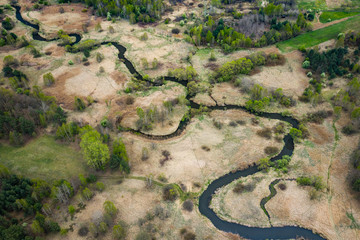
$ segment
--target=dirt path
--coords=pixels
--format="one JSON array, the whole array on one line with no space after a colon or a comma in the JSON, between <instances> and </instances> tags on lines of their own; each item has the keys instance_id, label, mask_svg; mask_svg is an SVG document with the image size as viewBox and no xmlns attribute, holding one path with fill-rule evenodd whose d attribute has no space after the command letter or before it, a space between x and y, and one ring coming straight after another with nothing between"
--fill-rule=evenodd
<instances>
[{"instance_id":1,"label":"dirt path","mask_svg":"<svg viewBox=\"0 0 360 240\"><path fill-rule=\"evenodd\" d=\"M313 25L313 31L316 30L324 28L338 23L345 21L349 19L349 17L347 17L345 18L333 21L326 23L321 23L319 19L318 22L314 24Z\"/></svg>"}]
</instances>

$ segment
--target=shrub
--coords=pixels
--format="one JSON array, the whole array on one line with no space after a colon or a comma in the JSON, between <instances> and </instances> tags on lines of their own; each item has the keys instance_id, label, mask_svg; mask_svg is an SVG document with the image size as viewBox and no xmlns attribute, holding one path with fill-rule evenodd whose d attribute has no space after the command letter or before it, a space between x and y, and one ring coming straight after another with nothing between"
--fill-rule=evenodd
<instances>
[{"instance_id":1,"label":"shrub","mask_svg":"<svg viewBox=\"0 0 360 240\"><path fill-rule=\"evenodd\" d=\"M265 148L264 151L267 155L274 155L279 152L279 149L277 147L269 146Z\"/></svg>"},{"instance_id":2,"label":"shrub","mask_svg":"<svg viewBox=\"0 0 360 240\"><path fill-rule=\"evenodd\" d=\"M210 61L216 61L216 58L214 52L211 52L211 54L209 60Z\"/></svg>"},{"instance_id":3,"label":"shrub","mask_svg":"<svg viewBox=\"0 0 360 240\"><path fill-rule=\"evenodd\" d=\"M304 186L313 186L316 190L320 190L324 188L323 181L322 183L322 178L318 176L313 176L315 177L298 177L296 180L299 185Z\"/></svg>"},{"instance_id":4,"label":"shrub","mask_svg":"<svg viewBox=\"0 0 360 240\"><path fill-rule=\"evenodd\" d=\"M148 148L144 147L143 146L141 158L142 161L147 161L145 160L149 159L149 152Z\"/></svg>"},{"instance_id":5,"label":"shrub","mask_svg":"<svg viewBox=\"0 0 360 240\"><path fill-rule=\"evenodd\" d=\"M357 179L353 182L352 186L353 190L360 192L360 178L358 179Z\"/></svg>"},{"instance_id":6,"label":"shrub","mask_svg":"<svg viewBox=\"0 0 360 240\"><path fill-rule=\"evenodd\" d=\"M118 225L114 225L112 235L114 236L112 237L119 240L124 239L125 239L126 233L125 235L125 230L119 223Z\"/></svg>"},{"instance_id":7,"label":"shrub","mask_svg":"<svg viewBox=\"0 0 360 240\"><path fill-rule=\"evenodd\" d=\"M357 131L355 127L351 124L348 125L343 127L342 129L342 133L346 135L352 135L356 133L357 133Z\"/></svg>"},{"instance_id":8,"label":"shrub","mask_svg":"<svg viewBox=\"0 0 360 240\"><path fill-rule=\"evenodd\" d=\"M135 98L131 96L127 96L125 100L126 105L132 105L134 103L135 99Z\"/></svg>"},{"instance_id":9,"label":"shrub","mask_svg":"<svg viewBox=\"0 0 360 240\"><path fill-rule=\"evenodd\" d=\"M238 124L234 121L231 121L229 124L229 126L234 127L238 126L236 125Z\"/></svg>"},{"instance_id":10,"label":"shrub","mask_svg":"<svg viewBox=\"0 0 360 240\"><path fill-rule=\"evenodd\" d=\"M265 128L261 130L258 130L256 133L256 134L262 137L267 139L271 139L272 137L272 132L270 128Z\"/></svg>"},{"instance_id":11,"label":"shrub","mask_svg":"<svg viewBox=\"0 0 360 240\"><path fill-rule=\"evenodd\" d=\"M146 32L145 33L141 35L140 40L144 41L148 40L148 36Z\"/></svg>"},{"instance_id":12,"label":"shrub","mask_svg":"<svg viewBox=\"0 0 360 240\"><path fill-rule=\"evenodd\" d=\"M178 28L174 28L174 30L173 28L171 32L174 34L179 34L180 32L180 30Z\"/></svg>"},{"instance_id":13,"label":"shrub","mask_svg":"<svg viewBox=\"0 0 360 240\"><path fill-rule=\"evenodd\" d=\"M7 55L9 56L5 56L3 59L3 63L5 67L11 66L14 67L18 66L19 63L18 60L11 55Z\"/></svg>"},{"instance_id":14,"label":"shrub","mask_svg":"<svg viewBox=\"0 0 360 240\"><path fill-rule=\"evenodd\" d=\"M214 119L213 124L216 128L220 130L221 128L222 130L222 123L218 121L215 121Z\"/></svg>"},{"instance_id":15,"label":"shrub","mask_svg":"<svg viewBox=\"0 0 360 240\"><path fill-rule=\"evenodd\" d=\"M79 97L75 97L74 104L74 106L75 110L82 111L86 108L84 101L80 98Z\"/></svg>"},{"instance_id":16,"label":"shrub","mask_svg":"<svg viewBox=\"0 0 360 240\"><path fill-rule=\"evenodd\" d=\"M136 236L135 239L136 240L151 240L152 238L152 236L148 233L144 231L139 232Z\"/></svg>"},{"instance_id":17,"label":"shrub","mask_svg":"<svg viewBox=\"0 0 360 240\"><path fill-rule=\"evenodd\" d=\"M182 204L183 209L189 212L191 212L193 209L193 203L192 201L188 199L189 200L184 201L183 206Z\"/></svg>"},{"instance_id":18,"label":"shrub","mask_svg":"<svg viewBox=\"0 0 360 240\"><path fill-rule=\"evenodd\" d=\"M73 205L69 205L68 207L68 211L71 216L72 219L76 211L75 207Z\"/></svg>"},{"instance_id":19,"label":"shrub","mask_svg":"<svg viewBox=\"0 0 360 240\"><path fill-rule=\"evenodd\" d=\"M196 235L195 234L191 232L187 232L186 234L185 232L184 239L185 240L195 240L196 239Z\"/></svg>"},{"instance_id":20,"label":"shrub","mask_svg":"<svg viewBox=\"0 0 360 240\"><path fill-rule=\"evenodd\" d=\"M305 60L302 65L302 67L306 69L310 68L310 61L306 60Z\"/></svg>"},{"instance_id":21,"label":"shrub","mask_svg":"<svg viewBox=\"0 0 360 240\"><path fill-rule=\"evenodd\" d=\"M163 173L161 173L157 178L158 180L165 183L166 181L167 183L167 179Z\"/></svg>"},{"instance_id":22,"label":"shrub","mask_svg":"<svg viewBox=\"0 0 360 240\"><path fill-rule=\"evenodd\" d=\"M287 186L286 187L285 183L281 183L277 186L279 186L279 189L283 191L286 190Z\"/></svg>"},{"instance_id":23,"label":"shrub","mask_svg":"<svg viewBox=\"0 0 360 240\"><path fill-rule=\"evenodd\" d=\"M11 19L12 18L6 17L5 20L2 21L2 27L7 30L9 30L13 29L14 25L14 24Z\"/></svg>"},{"instance_id":24,"label":"shrub","mask_svg":"<svg viewBox=\"0 0 360 240\"><path fill-rule=\"evenodd\" d=\"M96 189L101 192L105 189L105 187L104 183L100 182L97 182L96 185Z\"/></svg>"},{"instance_id":25,"label":"shrub","mask_svg":"<svg viewBox=\"0 0 360 240\"><path fill-rule=\"evenodd\" d=\"M84 226L80 227L80 228L78 232L78 235L81 236L86 236L88 234L89 230L87 226Z\"/></svg>"},{"instance_id":26,"label":"shrub","mask_svg":"<svg viewBox=\"0 0 360 240\"><path fill-rule=\"evenodd\" d=\"M176 190L173 185L170 184L163 187L163 200L168 201L175 201L177 199L178 195Z\"/></svg>"},{"instance_id":27,"label":"shrub","mask_svg":"<svg viewBox=\"0 0 360 240\"><path fill-rule=\"evenodd\" d=\"M245 188L244 184L242 182L238 182L233 189L233 192L238 194L243 192Z\"/></svg>"},{"instance_id":28,"label":"shrub","mask_svg":"<svg viewBox=\"0 0 360 240\"><path fill-rule=\"evenodd\" d=\"M96 52L96 59L99 64L104 58L104 55L98 52L97 54Z\"/></svg>"}]
</instances>

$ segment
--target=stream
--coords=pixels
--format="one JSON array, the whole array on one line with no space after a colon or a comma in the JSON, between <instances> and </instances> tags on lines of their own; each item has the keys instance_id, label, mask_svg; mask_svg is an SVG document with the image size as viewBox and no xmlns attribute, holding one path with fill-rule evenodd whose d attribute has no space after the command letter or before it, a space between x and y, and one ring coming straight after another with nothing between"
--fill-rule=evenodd
<instances>
[{"instance_id":1,"label":"stream","mask_svg":"<svg viewBox=\"0 0 360 240\"><path fill-rule=\"evenodd\" d=\"M200 213L210 220L215 227L222 231L237 234L244 238L256 240L275 239L294 239L300 237L313 240L326 240L319 235L314 233L310 230L296 226L270 227L269 228L251 227L227 221L222 219L209 207L212 199L213 194L215 194L216 190L225 186L237 179L251 175L261 171L257 166L251 166L245 169L226 174L211 182L199 198L199 209ZM105 45L111 43L119 52L118 57L125 65L130 72L135 77L140 80L144 80L142 76L136 70L131 62L124 56L127 48L116 42L102 42L101 45ZM24 24L33 28L32 36L34 40L43 41L54 41L59 38L49 39L43 38L39 33L40 28L39 25L31 23L23 19L20 11L21 7L16 5L12 5L16 11L16 18ZM146 134L136 130L130 131L147 138L161 140L169 139L179 135L185 130L190 120L181 121L176 131L168 135L162 136L157 136ZM299 122L294 118L288 116L284 116L279 113L257 112L256 115L264 118L281 120L290 123L294 128L298 128ZM270 160L273 161L280 159L285 155L293 156L294 147L294 140L288 133L283 140L285 144L280 153ZM237 109L251 113L249 110L242 106L232 105L227 105L221 106L217 105L215 106L208 106L208 110L226 110ZM163 77L164 80L176 82L186 87L188 82L171 77ZM185 97L190 101L190 108L200 108L199 104L193 102L189 94ZM81 34L73 33L68 35L76 38L72 45L78 43L81 39ZM155 86L159 86L163 85L163 81L157 82L147 81Z\"/></svg>"}]
</instances>

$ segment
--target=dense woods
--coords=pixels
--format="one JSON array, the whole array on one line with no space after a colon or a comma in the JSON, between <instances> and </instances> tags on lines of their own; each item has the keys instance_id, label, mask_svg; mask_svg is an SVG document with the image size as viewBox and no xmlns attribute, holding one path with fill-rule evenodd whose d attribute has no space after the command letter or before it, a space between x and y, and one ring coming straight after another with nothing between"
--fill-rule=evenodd
<instances>
[{"instance_id":1,"label":"dense woods","mask_svg":"<svg viewBox=\"0 0 360 240\"><path fill-rule=\"evenodd\" d=\"M307 22L303 14L299 14L296 22L285 21L281 22L275 17L268 21L264 12L256 18L270 25L270 31L260 30L258 31L262 33L258 38L254 33L250 35L245 32L240 32L240 29L248 29L250 26L245 26L237 30L232 27L234 24L227 23L221 18L216 22L211 15L202 21L203 23L190 28L188 41L192 42L195 46L206 45L220 45L225 52L229 52L243 48L258 47L262 47L268 45L294 37L305 31L308 31L312 29L312 25ZM250 23L253 22L251 19Z\"/></svg>"}]
</instances>

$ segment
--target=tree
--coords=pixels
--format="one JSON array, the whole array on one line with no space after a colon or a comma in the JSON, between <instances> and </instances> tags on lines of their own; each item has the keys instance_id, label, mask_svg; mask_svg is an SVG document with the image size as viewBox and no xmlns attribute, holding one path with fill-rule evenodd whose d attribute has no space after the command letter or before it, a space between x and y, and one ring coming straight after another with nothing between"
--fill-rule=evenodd
<instances>
[{"instance_id":1,"label":"tree","mask_svg":"<svg viewBox=\"0 0 360 240\"><path fill-rule=\"evenodd\" d=\"M115 31L113 27L114 26L109 26L108 29L109 33L111 34L115 33Z\"/></svg>"},{"instance_id":2,"label":"tree","mask_svg":"<svg viewBox=\"0 0 360 240\"><path fill-rule=\"evenodd\" d=\"M46 86L50 86L54 84L55 82L55 80L51 72L44 74L43 77L44 85Z\"/></svg>"},{"instance_id":3,"label":"tree","mask_svg":"<svg viewBox=\"0 0 360 240\"><path fill-rule=\"evenodd\" d=\"M141 160L144 161L146 161L149 157L149 152L148 148L144 147L143 146Z\"/></svg>"},{"instance_id":4,"label":"tree","mask_svg":"<svg viewBox=\"0 0 360 240\"><path fill-rule=\"evenodd\" d=\"M75 207L73 205L69 205L68 207L68 211L71 217L72 220L73 218L73 217L76 211Z\"/></svg>"},{"instance_id":5,"label":"tree","mask_svg":"<svg viewBox=\"0 0 360 240\"><path fill-rule=\"evenodd\" d=\"M305 28L307 25L307 23L305 19L303 14L301 12L298 16L296 23L300 28Z\"/></svg>"},{"instance_id":6,"label":"tree","mask_svg":"<svg viewBox=\"0 0 360 240\"><path fill-rule=\"evenodd\" d=\"M82 192L82 194L86 200L90 200L93 196L94 195L90 189L86 187Z\"/></svg>"},{"instance_id":7,"label":"tree","mask_svg":"<svg viewBox=\"0 0 360 240\"><path fill-rule=\"evenodd\" d=\"M105 189L105 187L104 183L100 182L97 182L96 185L96 189L101 192Z\"/></svg>"},{"instance_id":8,"label":"tree","mask_svg":"<svg viewBox=\"0 0 360 240\"><path fill-rule=\"evenodd\" d=\"M103 31L101 26L100 22L96 24L95 27L95 31L100 32L102 32Z\"/></svg>"},{"instance_id":9,"label":"tree","mask_svg":"<svg viewBox=\"0 0 360 240\"><path fill-rule=\"evenodd\" d=\"M106 213L112 216L112 217L116 217L115 216L117 212L117 209L114 204L113 202L109 201L105 201L103 205L103 207Z\"/></svg>"},{"instance_id":10,"label":"tree","mask_svg":"<svg viewBox=\"0 0 360 240\"><path fill-rule=\"evenodd\" d=\"M75 96L74 104L75 110L82 111L86 108L84 101L80 98Z\"/></svg>"},{"instance_id":11,"label":"tree","mask_svg":"<svg viewBox=\"0 0 360 240\"><path fill-rule=\"evenodd\" d=\"M260 158L260 163L258 168L262 170L269 171L271 164L270 159L268 158L262 158L261 160Z\"/></svg>"},{"instance_id":12,"label":"tree","mask_svg":"<svg viewBox=\"0 0 360 240\"><path fill-rule=\"evenodd\" d=\"M291 128L289 133L294 140L294 141L298 142L297 141L302 138L302 131L298 129L294 128Z\"/></svg>"},{"instance_id":13,"label":"tree","mask_svg":"<svg viewBox=\"0 0 360 240\"><path fill-rule=\"evenodd\" d=\"M126 235L125 232L124 228L119 224L118 225L114 225L112 235L113 233L113 238L120 240L125 238Z\"/></svg>"},{"instance_id":14,"label":"tree","mask_svg":"<svg viewBox=\"0 0 360 240\"><path fill-rule=\"evenodd\" d=\"M158 61L155 57L152 63L152 69L157 69L158 65Z\"/></svg>"},{"instance_id":15,"label":"tree","mask_svg":"<svg viewBox=\"0 0 360 240\"><path fill-rule=\"evenodd\" d=\"M109 150L107 145L102 143L101 140L101 136L97 131L93 129L89 126L86 126L80 130L81 135L81 139L80 146L83 152L84 156L87 161L88 165L98 170L100 169L103 170L108 162L110 158Z\"/></svg>"},{"instance_id":16,"label":"tree","mask_svg":"<svg viewBox=\"0 0 360 240\"><path fill-rule=\"evenodd\" d=\"M4 29L9 30L13 29L14 25L16 25L12 22L11 18L7 17L6 17L4 21L2 21L2 25Z\"/></svg>"},{"instance_id":17,"label":"tree","mask_svg":"<svg viewBox=\"0 0 360 240\"><path fill-rule=\"evenodd\" d=\"M41 225L39 221L38 220L34 220L31 226L31 229L33 233L39 235L44 233L44 230Z\"/></svg>"}]
</instances>

